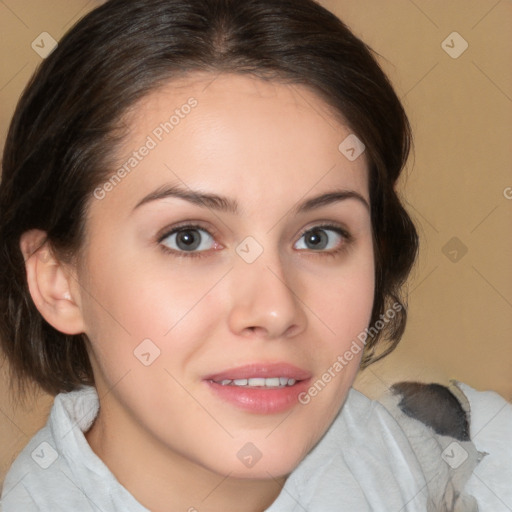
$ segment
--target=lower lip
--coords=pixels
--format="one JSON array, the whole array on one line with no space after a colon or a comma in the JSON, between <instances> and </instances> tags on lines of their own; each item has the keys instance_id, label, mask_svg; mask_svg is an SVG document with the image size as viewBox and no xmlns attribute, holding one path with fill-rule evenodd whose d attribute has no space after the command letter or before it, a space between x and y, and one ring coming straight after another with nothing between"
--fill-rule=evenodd
<instances>
[{"instance_id":1,"label":"lower lip","mask_svg":"<svg viewBox=\"0 0 512 512\"><path fill-rule=\"evenodd\" d=\"M297 382L292 386L288 386L280 388L256 388L228 385L222 385L212 381L205 381L213 392L222 399L230 403L243 410L259 414L273 414L283 412L298 404L298 395L307 390L309 379Z\"/></svg>"}]
</instances>

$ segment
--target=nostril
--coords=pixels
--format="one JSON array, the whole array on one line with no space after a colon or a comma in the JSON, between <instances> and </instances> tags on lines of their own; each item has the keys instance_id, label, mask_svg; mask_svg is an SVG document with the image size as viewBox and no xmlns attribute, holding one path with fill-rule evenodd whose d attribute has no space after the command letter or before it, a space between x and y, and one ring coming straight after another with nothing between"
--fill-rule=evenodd
<instances>
[{"instance_id":1,"label":"nostril","mask_svg":"<svg viewBox=\"0 0 512 512\"><path fill-rule=\"evenodd\" d=\"M245 329L251 334L255 334L260 333L260 334L264 334L268 331L264 328L259 326L250 326Z\"/></svg>"}]
</instances>

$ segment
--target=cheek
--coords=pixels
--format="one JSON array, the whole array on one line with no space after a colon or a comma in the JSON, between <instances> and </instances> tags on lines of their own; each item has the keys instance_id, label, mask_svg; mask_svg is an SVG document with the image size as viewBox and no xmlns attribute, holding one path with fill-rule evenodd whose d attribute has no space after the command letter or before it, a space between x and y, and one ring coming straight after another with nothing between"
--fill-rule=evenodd
<instances>
[{"instance_id":1,"label":"cheek","mask_svg":"<svg viewBox=\"0 0 512 512\"><path fill-rule=\"evenodd\" d=\"M373 251L371 249L370 241L364 243L363 248L356 251L346 263L322 278L308 284L310 297L308 298L314 306L319 318L329 327L332 335L333 343L341 346L337 347L341 349L347 340L351 340L367 327L371 317L374 299L375 284Z\"/></svg>"},{"instance_id":2,"label":"cheek","mask_svg":"<svg viewBox=\"0 0 512 512\"><path fill-rule=\"evenodd\" d=\"M201 335L215 318L220 318L218 312L219 302L210 300L206 294L224 274L225 270L201 270L199 266L194 267L181 265L163 256L146 260L142 256L99 244L100 249L90 258L88 268L95 270L85 275L82 288L85 292L82 307L88 335L99 360L114 361L117 372L128 369L135 363L134 353L142 342L149 339L157 347L152 349L165 357L171 347L174 357L182 348L188 352L193 352L198 341L205 338Z\"/></svg>"},{"instance_id":3,"label":"cheek","mask_svg":"<svg viewBox=\"0 0 512 512\"><path fill-rule=\"evenodd\" d=\"M375 281L373 252L369 240L364 246L364 250L355 251L352 259L330 275L330 279L323 279L310 283L309 287L311 291L308 303L317 315L319 322L313 319L319 326L317 331L325 334L317 337L319 345L311 355L315 360L318 371L310 389L304 399L306 404L313 401L318 410L332 418L345 398L347 391L352 384L358 371L364 347L361 337L369 325L373 307Z\"/></svg>"},{"instance_id":4,"label":"cheek","mask_svg":"<svg viewBox=\"0 0 512 512\"><path fill-rule=\"evenodd\" d=\"M304 408L303 420L311 432L320 433L331 423L345 399L359 369L360 362L364 349L364 344L358 338L368 326L372 313L374 293L374 277L373 254L371 250L357 252L349 263L332 272L329 279L314 280L309 283L310 294L308 304L315 313L312 317L312 325L316 325L312 332L316 331L314 351L309 345L307 353L316 371L308 389L297 398Z\"/></svg>"}]
</instances>

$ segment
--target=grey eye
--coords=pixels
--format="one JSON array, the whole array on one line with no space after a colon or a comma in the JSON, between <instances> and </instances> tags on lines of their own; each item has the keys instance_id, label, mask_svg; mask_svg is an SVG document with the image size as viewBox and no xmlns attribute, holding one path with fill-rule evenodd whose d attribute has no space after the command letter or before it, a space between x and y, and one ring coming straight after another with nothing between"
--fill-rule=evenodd
<instances>
[{"instance_id":1,"label":"grey eye","mask_svg":"<svg viewBox=\"0 0 512 512\"><path fill-rule=\"evenodd\" d=\"M213 238L206 230L198 228L186 228L179 228L172 232L162 240L162 243L171 249L177 251L183 251L187 252L198 251L204 251L210 249L213 243Z\"/></svg>"},{"instance_id":2,"label":"grey eye","mask_svg":"<svg viewBox=\"0 0 512 512\"><path fill-rule=\"evenodd\" d=\"M336 230L325 228L316 227L307 231L302 235L297 244L299 244L301 239L305 241L300 245L295 247L299 249L306 249L318 251L319 250L334 249L340 242L343 238L343 235Z\"/></svg>"}]
</instances>

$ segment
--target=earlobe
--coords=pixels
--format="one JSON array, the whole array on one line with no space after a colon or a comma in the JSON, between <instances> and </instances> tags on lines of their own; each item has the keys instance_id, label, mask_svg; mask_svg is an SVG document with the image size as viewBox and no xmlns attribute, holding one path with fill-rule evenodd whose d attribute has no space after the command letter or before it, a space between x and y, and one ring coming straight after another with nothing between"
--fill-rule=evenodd
<instances>
[{"instance_id":1,"label":"earlobe","mask_svg":"<svg viewBox=\"0 0 512 512\"><path fill-rule=\"evenodd\" d=\"M66 334L78 334L84 332L84 324L79 302L79 297L69 268L56 258L46 241L46 235L44 231L34 229L23 233L20 239L20 248L24 258L28 286L33 302L45 320L57 330Z\"/></svg>"}]
</instances>

